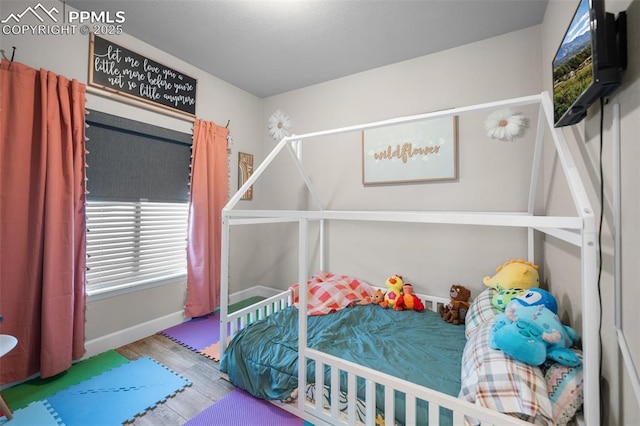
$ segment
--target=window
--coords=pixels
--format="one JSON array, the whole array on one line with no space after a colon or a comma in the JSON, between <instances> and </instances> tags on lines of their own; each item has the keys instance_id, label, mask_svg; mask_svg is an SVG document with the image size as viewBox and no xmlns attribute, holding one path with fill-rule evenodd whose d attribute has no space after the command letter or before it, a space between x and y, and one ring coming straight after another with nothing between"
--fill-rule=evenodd
<instances>
[{"instance_id":1,"label":"window","mask_svg":"<svg viewBox=\"0 0 640 426\"><path fill-rule=\"evenodd\" d=\"M180 277L186 274L186 248L188 207L188 203L130 202L110 202L88 201L86 209L87 213L87 265L86 280L88 294L98 294L106 289L110 291L131 287L163 279Z\"/></svg>"},{"instance_id":2,"label":"window","mask_svg":"<svg viewBox=\"0 0 640 426\"><path fill-rule=\"evenodd\" d=\"M186 250L188 211L188 184L189 178L191 135L178 132L91 110L87 120L87 187L88 191L86 207L87 225L87 263L86 282L87 294L91 296L149 285L186 276Z\"/></svg>"}]
</instances>

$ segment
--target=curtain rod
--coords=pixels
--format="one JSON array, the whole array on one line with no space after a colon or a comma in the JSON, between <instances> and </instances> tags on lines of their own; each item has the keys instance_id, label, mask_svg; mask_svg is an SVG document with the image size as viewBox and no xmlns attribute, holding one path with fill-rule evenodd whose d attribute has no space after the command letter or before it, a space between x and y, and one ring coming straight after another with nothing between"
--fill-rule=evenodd
<instances>
[{"instance_id":1,"label":"curtain rod","mask_svg":"<svg viewBox=\"0 0 640 426\"><path fill-rule=\"evenodd\" d=\"M6 56L5 51L4 49L0 49L0 53L4 59L9 60L12 62L14 61L15 52L16 50L16 46L12 46L12 51L11 58L9 58Z\"/></svg>"}]
</instances>

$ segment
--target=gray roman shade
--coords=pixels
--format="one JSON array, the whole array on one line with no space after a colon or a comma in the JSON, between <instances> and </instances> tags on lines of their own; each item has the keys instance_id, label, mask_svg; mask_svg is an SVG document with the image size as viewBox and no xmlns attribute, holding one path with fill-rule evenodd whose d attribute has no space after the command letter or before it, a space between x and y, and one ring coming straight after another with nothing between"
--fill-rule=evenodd
<instances>
[{"instance_id":1,"label":"gray roman shade","mask_svg":"<svg viewBox=\"0 0 640 426\"><path fill-rule=\"evenodd\" d=\"M189 178L192 135L92 110L86 118L86 123L90 126L86 129L87 143L87 187L89 200L100 201L135 201L142 200L166 202L184 202L189 200Z\"/></svg>"}]
</instances>

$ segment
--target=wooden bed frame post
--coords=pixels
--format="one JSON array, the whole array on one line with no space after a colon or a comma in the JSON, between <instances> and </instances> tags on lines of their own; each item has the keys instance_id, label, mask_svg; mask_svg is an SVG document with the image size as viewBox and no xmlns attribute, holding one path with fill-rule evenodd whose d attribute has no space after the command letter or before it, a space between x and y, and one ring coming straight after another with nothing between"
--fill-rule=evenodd
<instances>
[{"instance_id":1,"label":"wooden bed frame post","mask_svg":"<svg viewBox=\"0 0 640 426\"><path fill-rule=\"evenodd\" d=\"M228 316L229 294L229 250L230 228L228 213L229 212L223 209L222 214L221 252L220 291L220 357L226 349L227 339L228 338L226 320Z\"/></svg>"},{"instance_id":2,"label":"wooden bed frame post","mask_svg":"<svg viewBox=\"0 0 640 426\"><path fill-rule=\"evenodd\" d=\"M580 244L581 252L582 326L583 353L584 395L584 419L587 425L600 425L600 329L601 315L600 298L598 286L598 255L597 232L595 216L578 171L568 146L562 130L553 127L553 104L548 92L543 92L541 98L545 113L545 117L574 202L577 213L583 220L582 235Z\"/></svg>"},{"instance_id":3,"label":"wooden bed frame post","mask_svg":"<svg viewBox=\"0 0 640 426\"><path fill-rule=\"evenodd\" d=\"M583 370L584 378L583 390L584 394L584 417L587 425L600 425L600 332L601 310L599 295L597 270L594 266L598 264L598 250L595 218L585 218L585 228L583 232L582 259L582 309L583 326L582 341L582 347L584 354Z\"/></svg>"},{"instance_id":4,"label":"wooden bed frame post","mask_svg":"<svg viewBox=\"0 0 640 426\"><path fill-rule=\"evenodd\" d=\"M307 330L307 299L308 293L307 289L308 249L308 219L302 217L299 221L299 264L298 268L299 298L298 308L299 322L298 367L298 407L301 412L304 412L304 404L306 400L306 385L307 381L306 372Z\"/></svg>"},{"instance_id":5,"label":"wooden bed frame post","mask_svg":"<svg viewBox=\"0 0 640 426\"><path fill-rule=\"evenodd\" d=\"M319 235L320 240L319 243L319 267L321 271L327 271L327 268L325 254L325 241L326 223L325 219L321 219L319 225L320 226Z\"/></svg>"},{"instance_id":6,"label":"wooden bed frame post","mask_svg":"<svg viewBox=\"0 0 640 426\"><path fill-rule=\"evenodd\" d=\"M540 102L538 113L535 144L531 175L527 213L532 217L536 212L536 205L538 186L542 164L542 155L544 143L544 107ZM527 240L528 244L527 248L528 260L533 263L537 263L536 260L535 230L531 227L527 227L528 236Z\"/></svg>"}]
</instances>

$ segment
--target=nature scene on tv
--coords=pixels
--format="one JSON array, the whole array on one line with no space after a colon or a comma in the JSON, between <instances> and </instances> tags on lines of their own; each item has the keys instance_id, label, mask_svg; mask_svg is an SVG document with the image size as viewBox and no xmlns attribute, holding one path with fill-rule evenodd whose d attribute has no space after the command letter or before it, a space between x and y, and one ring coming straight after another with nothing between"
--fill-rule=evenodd
<instances>
[{"instance_id":1,"label":"nature scene on tv","mask_svg":"<svg viewBox=\"0 0 640 426\"><path fill-rule=\"evenodd\" d=\"M557 123L560 118L591 83L593 78L592 50L590 26L589 0L582 0L553 62L554 119Z\"/></svg>"}]
</instances>

